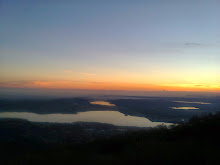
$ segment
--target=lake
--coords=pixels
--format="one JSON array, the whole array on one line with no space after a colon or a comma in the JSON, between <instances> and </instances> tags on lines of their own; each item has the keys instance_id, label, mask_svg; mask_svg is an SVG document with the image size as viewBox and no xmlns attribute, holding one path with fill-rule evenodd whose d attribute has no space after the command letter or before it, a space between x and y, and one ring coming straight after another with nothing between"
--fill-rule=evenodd
<instances>
[{"instance_id":1,"label":"lake","mask_svg":"<svg viewBox=\"0 0 220 165\"><path fill-rule=\"evenodd\" d=\"M76 114L63 114L59 113L55 114L39 114L27 112L1 112L0 114L0 118L14 118L25 119L29 121L36 122L48 122L63 123L84 122L95 122L111 124L118 126L125 126L146 127L155 127L159 125L164 125L168 126L172 124L173 123L157 122L153 122L148 119L144 117L131 116L127 115L124 114L118 111L88 111L86 112L80 112Z\"/></svg>"}]
</instances>

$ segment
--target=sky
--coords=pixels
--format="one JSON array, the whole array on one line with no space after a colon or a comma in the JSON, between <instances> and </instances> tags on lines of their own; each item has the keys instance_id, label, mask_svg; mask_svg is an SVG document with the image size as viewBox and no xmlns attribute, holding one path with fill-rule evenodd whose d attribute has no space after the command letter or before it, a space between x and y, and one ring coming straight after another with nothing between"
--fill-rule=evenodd
<instances>
[{"instance_id":1,"label":"sky","mask_svg":"<svg viewBox=\"0 0 220 165\"><path fill-rule=\"evenodd\" d=\"M220 92L220 0L186 0L182 1L172 0L137 0L133 1L115 0L78 0L72 1L62 0L37 0L0 0L0 88L18 88L67 89L112 90L143 91L197 91Z\"/></svg>"}]
</instances>

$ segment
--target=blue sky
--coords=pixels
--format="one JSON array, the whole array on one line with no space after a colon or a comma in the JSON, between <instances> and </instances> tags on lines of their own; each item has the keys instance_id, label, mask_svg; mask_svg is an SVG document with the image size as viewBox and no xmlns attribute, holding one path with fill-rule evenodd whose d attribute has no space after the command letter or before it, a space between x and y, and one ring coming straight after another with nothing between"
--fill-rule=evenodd
<instances>
[{"instance_id":1,"label":"blue sky","mask_svg":"<svg viewBox=\"0 0 220 165\"><path fill-rule=\"evenodd\" d=\"M214 0L190 0L178 1L170 0L166 1L162 0L130 1L61 1L36 1L32 0L26 1L4 1L0 0L0 19L1 23L0 30L0 81L6 83L12 81L54 81L56 80L92 82L103 82L113 80L124 82L148 84L163 84L167 85L184 84L201 84L205 86L212 85L216 87L220 84L220 42L220 1ZM64 75L63 71L69 71L70 75Z\"/></svg>"}]
</instances>

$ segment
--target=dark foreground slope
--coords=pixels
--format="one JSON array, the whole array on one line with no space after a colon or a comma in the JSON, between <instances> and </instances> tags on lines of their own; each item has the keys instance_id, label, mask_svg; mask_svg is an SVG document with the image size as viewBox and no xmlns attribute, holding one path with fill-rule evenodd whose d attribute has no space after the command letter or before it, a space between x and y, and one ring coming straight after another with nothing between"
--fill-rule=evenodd
<instances>
[{"instance_id":1,"label":"dark foreground slope","mask_svg":"<svg viewBox=\"0 0 220 165\"><path fill-rule=\"evenodd\" d=\"M52 164L50 165L61 164L68 165L93 164L91 165L100 164L127 164L132 165L136 164L163 165L184 165L188 164L201 165L220 165L220 160L219 156L220 152L220 114L198 118L194 117L186 124L182 124L169 129L162 127L143 131L129 132L109 138L101 139L84 144L77 144L70 143L47 145L33 145L28 146L28 143L19 139L15 142L11 142L5 145L2 144L1 153L0 164L19 165L28 164L33 165Z\"/></svg>"}]
</instances>

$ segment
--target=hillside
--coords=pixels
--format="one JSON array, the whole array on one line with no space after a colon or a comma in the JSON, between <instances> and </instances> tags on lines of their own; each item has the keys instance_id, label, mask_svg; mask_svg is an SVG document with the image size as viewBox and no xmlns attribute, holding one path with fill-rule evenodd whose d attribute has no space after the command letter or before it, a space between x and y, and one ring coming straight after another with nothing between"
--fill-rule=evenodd
<instances>
[{"instance_id":1,"label":"hillside","mask_svg":"<svg viewBox=\"0 0 220 165\"><path fill-rule=\"evenodd\" d=\"M148 130L131 131L111 137L99 138L91 142L80 144L75 144L66 142L62 144L61 143L41 144L42 143L35 145L24 141L24 137L8 143L4 143L4 147L1 151L1 164L29 164L33 165L42 164L108 164L138 164L163 165L170 164L168 165L176 164L180 165L185 164L216 165L220 163L219 157L220 151L220 136L219 132L220 128L220 114L212 115L210 115L198 118L198 117L191 118L191 120L187 123L178 125L171 128L161 127ZM48 131L53 132L50 128ZM38 135L34 135L33 138L37 136Z\"/></svg>"}]
</instances>

